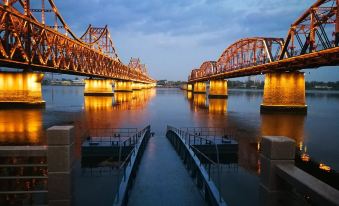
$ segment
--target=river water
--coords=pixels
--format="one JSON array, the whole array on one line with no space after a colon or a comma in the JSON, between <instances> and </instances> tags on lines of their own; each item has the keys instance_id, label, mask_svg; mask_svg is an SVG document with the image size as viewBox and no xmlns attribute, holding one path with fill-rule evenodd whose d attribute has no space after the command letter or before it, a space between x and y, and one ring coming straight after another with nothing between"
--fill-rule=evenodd
<instances>
[{"instance_id":1,"label":"river water","mask_svg":"<svg viewBox=\"0 0 339 206\"><path fill-rule=\"evenodd\" d=\"M0 145L42 145L46 144L45 130L50 126L57 125L74 124L76 129L76 157L80 159L80 146L83 138L88 130L92 128L103 128L136 127L140 129L150 124L156 135L165 135L167 125L182 127L194 126L199 127L225 127L230 133L234 134L239 143L238 163L235 168L224 168L228 175L223 179L224 183L223 196L230 205L240 205L257 202L258 190L258 175L260 171L258 149L261 136L268 135L282 135L296 139L299 149L308 154L314 159L325 164L338 171L339 167L339 122L338 118L339 110L339 92L323 91L308 91L306 95L308 107L307 115L285 114L260 114L260 106L262 99L262 90L229 90L229 99L216 99L208 100L204 94L193 94L177 89L153 89L117 94L113 97L83 97L83 87L71 86L43 86L43 97L46 102L46 109L12 109L0 110ZM239 198L239 194L243 194L245 198Z\"/></svg>"}]
</instances>

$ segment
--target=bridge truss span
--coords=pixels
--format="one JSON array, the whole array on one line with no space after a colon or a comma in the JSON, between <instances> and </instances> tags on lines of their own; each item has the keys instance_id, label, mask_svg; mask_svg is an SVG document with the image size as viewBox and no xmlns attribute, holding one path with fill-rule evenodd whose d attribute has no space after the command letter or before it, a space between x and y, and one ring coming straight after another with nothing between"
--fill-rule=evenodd
<instances>
[{"instance_id":1,"label":"bridge truss span","mask_svg":"<svg viewBox=\"0 0 339 206\"><path fill-rule=\"evenodd\" d=\"M294 71L304 69L316 68L324 66L332 66L339 65L339 0L317 0L314 4L303 13L291 26L285 39L281 38L254 37L241 39L227 47L216 62L213 72L205 67L203 63L199 69L193 69L187 82L192 83L202 81L207 81L213 79L223 79L253 75L283 71Z\"/></svg>"},{"instance_id":2,"label":"bridge truss span","mask_svg":"<svg viewBox=\"0 0 339 206\"><path fill-rule=\"evenodd\" d=\"M123 64L120 60L114 46L107 26L102 28L89 26L84 35L80 39L71 31L61 16L52 0L47 0L50 5L46 5L43 0L39 9L33 7L29 0L13 0L15 1L4 0L0 5L0 66L58 73L62 73L109 79L122 80L146 83L154 83L155 81L146 73L142 73ZM42 15L36 15L37 12Z\"/></svg>"}]
</instances>

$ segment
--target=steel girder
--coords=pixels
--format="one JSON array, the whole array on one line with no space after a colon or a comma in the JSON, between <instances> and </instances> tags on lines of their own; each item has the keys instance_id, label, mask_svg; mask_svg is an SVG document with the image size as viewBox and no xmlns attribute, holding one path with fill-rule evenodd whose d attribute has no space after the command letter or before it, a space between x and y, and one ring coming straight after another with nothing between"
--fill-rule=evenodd
<instances>
[{"instance_id":1,"label":"steel girder","mask_svg":"<svg viewBox=\"0 0 339 206\"><path fill-rule=\"evenodd\" d=\"M101 28L94 28L90 26L83 36L85 39L77 38L65 22L61 16L52 0L48 0L49 4L49 8L43 3L40 9L31 9L31 5L29 0L4 0L0 7L0 65L9 67L51 72L60 73L64 73L94 77L149 83L156 82L146 74L137 71L121 63L117 55L107 27ZM52 14L53 20L47 19L46 13ZM93 41L86 41L86 37L90 35L93 37ZM41 17L34 15L36 12L41 13ZM47 24L55 24L51 26Z\"/></svg>"}]
</instances>

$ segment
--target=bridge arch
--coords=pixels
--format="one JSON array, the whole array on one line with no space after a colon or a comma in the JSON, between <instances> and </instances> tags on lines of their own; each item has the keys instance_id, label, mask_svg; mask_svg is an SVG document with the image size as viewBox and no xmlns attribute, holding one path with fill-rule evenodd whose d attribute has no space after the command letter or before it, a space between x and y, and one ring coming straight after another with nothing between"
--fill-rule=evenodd
<instances>
[{"instance_id":1,"label":"bridge arch","mask_svg":"<svg viewBox=\"0 0 339 206\"><path fill-rule=\"evenodd\" d=\"M242 68L246 67L253 66L260 64L270 63L278 59L280 53L282 49L284 42L285 41L281 38L257 37L253 37L249 38L244 38L237 41L225 49L217 61L216 66L217 73L236 70Z\"/></svg>"}]
</instances>

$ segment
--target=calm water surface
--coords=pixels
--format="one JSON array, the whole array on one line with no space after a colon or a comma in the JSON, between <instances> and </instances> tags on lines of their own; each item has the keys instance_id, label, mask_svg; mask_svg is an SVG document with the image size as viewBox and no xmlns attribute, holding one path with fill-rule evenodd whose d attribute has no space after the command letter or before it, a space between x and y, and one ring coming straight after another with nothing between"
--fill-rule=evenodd
<instances>
[{"instance_id":1,"label":"calm water surface","mask_svg":"<svg viewBox=\"0 0 339 206\"><path fill-rule=\"evenodd\" d=\"M258 174L260 170L259 166L258 143L262 135L282 135L290 137L296 140L299 148L308 154L313 158L330 166L334 169L339 170L339 122L338 118L339 110L339 92L317 91L307 92L308 115L260 114L259 108L262 100L262 92L257 90L230 90L228 99L224 100L220 99L208 100L205 95L187 93L177 89L155 89L126 93L119 93L112 97L83 97L83 87L44 86L43 95L47 107L43 110L33 109L0 110L0 145L40 145L46 144L45 131L48 127L59 124L74 124L76 128L76 157L80 159L80 147L83 135L91 128L134 127L142 128L150 123L153 131L158 135L165 135L166 125L181 127L195 126L214 127L224 127L234 134L239 142L239 161L236 167L223 167L224 176L220 180L223 186L222 193L227 202L231 205L244 205L250 203L254 206L258 198ZM243 197L239 198L240 193Z\"/></svg>"}]
</instances>

